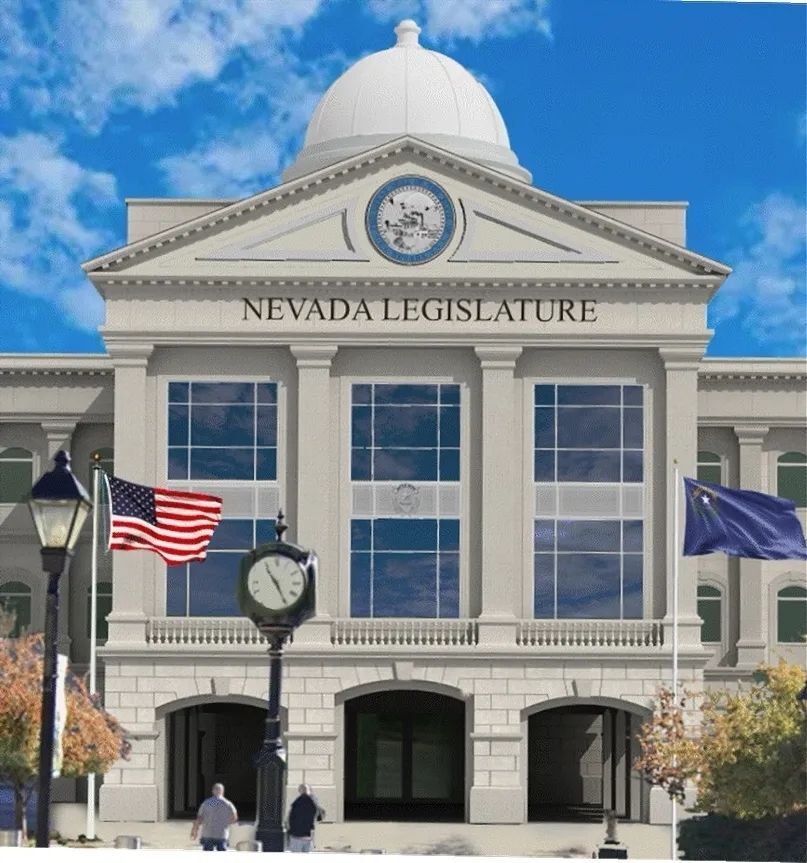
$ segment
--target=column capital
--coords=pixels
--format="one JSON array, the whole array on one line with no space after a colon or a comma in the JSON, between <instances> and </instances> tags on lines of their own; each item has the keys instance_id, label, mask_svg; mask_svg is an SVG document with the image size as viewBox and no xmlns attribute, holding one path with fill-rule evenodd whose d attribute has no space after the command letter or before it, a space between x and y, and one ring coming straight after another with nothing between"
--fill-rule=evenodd
<instances>
[{"instance_id":1,"label":"column capital","mask_svg":"<svg viewBox=\"0 0 807 863\"><path fill-rule=\"evenodd\" d=\"M304 343L290 345L290 349L293 355L296 359L298 368L330 368L332 361L338 350L338 346L334 345L329 345Z\"/></svg>"},{"instance_id":2,"label":"column capital","mask_svg":"<svg viewBox=\"0 0 807 863\"><path fill-rule=\"evenodd\" d=\"M64 418L51 421L42 421L40 424L43 431L48 437L52 436L56 437L62 435L66 438L72 436L78 423L78 419L66 420Z\"/></svg>"},{"instance_id":3,"label":"column capital","mask_svg":"<svg viewBox=\"0 0 807 863\"><path fill-rule=\"evenodd\" d=\"M483 369L514 369L516 363L523 350L522 346L500 345L484 345L475 347L475 352Z\"/></svg>"},{"instance_id":4,"label":"column capital","mask_svg":"<svg viewBox=\"0 0 807 863\"><path fill-rule=\"evenodd\" d=\"M113 367L146 367L151 356L154 350L154 344L136 343L107 344L107 351L113 363Z\"/></svg>"},{"instance_id":5,"label":"column capital","mask_svg":"<svg viewBox=\"0 0 807 863\"><path fill-rule=\"evenodd\" d=\"M686 371L697 371L703 358L704 350L704 345L693 346L689 345L684 346L663 346L658 349L660 357L664 363L665 370Z\"/></svg>"},{"instance_id":6,"label":"column capital","mask_svg":"<svg viewBox=\"0 0 807 863\"><path fill-rule=\"evenodd\" d=\"M761 445L764 441L769 431L769 426L754 424L735 425L733 430L738 441L741 445Z\"/></svg>"}]
</instances>

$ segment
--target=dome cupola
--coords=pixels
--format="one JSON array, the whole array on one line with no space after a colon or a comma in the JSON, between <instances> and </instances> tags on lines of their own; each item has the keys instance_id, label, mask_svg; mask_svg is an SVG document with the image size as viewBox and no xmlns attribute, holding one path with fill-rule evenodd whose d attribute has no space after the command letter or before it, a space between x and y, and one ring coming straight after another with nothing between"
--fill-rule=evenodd
<instances>
[{"instance_id":1,"label":"dome cupola","mask_svg":"<svg viewBox=\"0 0 807 863\"><path fill-rule=\"evenodd\" d=\"M307 129L303 149L284 174L283 180L290 180L357 154L404 135L411 135L521 180L530 181L531 176L519 163L509 144L508 134L500 112L486 89L462 66L448 56L423 48L419 43L420 29L413 20L403 20L394 28L398 40L393 47L370 55L358 61L333 83L318 103Z\"/></svg>"}]
</instances>

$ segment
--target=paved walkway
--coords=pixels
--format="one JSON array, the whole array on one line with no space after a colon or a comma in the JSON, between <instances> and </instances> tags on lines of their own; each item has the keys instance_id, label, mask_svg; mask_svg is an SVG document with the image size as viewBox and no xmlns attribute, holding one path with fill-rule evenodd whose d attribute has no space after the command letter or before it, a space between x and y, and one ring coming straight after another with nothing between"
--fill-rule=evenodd
<instances>
[{"instance_id":1,"label":"paved walkway","mask_svg":"<svg viewBox=\"0 0 807 863\"><path fill-rule=\"evenodd\" d=\"M319 824L316 831L316 844L319 851L354 852L382 849L385 853L552 857L590 857L604 837L604 825L585 823L534 823L518 825L443 824L435 823L347 822ZM105 847L111 846L117 835L140 835L144 848L179 849L199 849L189 838L191 822L173 820L159 823L96 822L96 832ZM618 836L627 847L631 859L660 860L669 858L669 827L629 823L619 825ZM85 832L85 808L77 804L55 804L52 827L70 840ZM254 826L243 822L231 830L231 848L239 841L254 837Z\"/></svg>"}]
</instances>

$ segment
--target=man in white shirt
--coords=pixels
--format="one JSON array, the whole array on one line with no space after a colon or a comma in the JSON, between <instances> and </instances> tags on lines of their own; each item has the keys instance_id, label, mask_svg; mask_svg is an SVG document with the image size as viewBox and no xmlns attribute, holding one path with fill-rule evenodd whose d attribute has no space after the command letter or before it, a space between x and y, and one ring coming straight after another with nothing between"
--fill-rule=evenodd
<instances>
[{"instance_id":1,"label":"man in white shirt","mask_svg":"<svg viewBox=\"0 0 807 863\"><path fill-rule=\"evenodd\" d=\"M196 819L193 824L191 832L191 839L195 840L199 834L201 828L201 843L204 851L227 851L230 825L237 822L238 818L237 810L233 803L224 797L224 786L220 783L215 783L212 788L212 796L208 798L200 805Z\"/></svg>"}]
</instances>

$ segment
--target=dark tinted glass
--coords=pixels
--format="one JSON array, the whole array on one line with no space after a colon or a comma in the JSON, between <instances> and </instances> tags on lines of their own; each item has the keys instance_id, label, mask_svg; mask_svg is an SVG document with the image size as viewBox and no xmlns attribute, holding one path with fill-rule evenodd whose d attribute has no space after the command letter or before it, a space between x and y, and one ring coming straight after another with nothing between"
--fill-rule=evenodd
<instances>
[{"instance_id":1,"label":"dark tinted glass","mask_svg":"<svg viewBox=\"0 0 807 863\"><path fill-rule=\"evenodd\" d=\"M404 450L376 450L374 454L374 480L413 480L432 481L437 480L437 449L408 451Z\"/></svg>"},{"instance_id":2,"label":"dark tinted glass","mask_svg":"<svg viewBox=\"0 0 807 863\"><path fill-rule=\"evenodd\" d=\"M620 478L620 451L611 452L605 451L558 451L558 480L562 482L566 481L591 482L618 482Z\"/></svg>"},{"instance_id":3,"label":"dark tinted glass","mask_svg":"<svg viewBox=\"0 0 807 863\"><path fill-rule=\"evenodd\" d=\"M558 408L558 427L557 437L559 447L583 448L618 448L620 444L620 409L616 408L590 407L586 408Z\"/></svg>"},{"instance_id":4,"label":"dark tinted glass","mask_svg":"<svg viewBox=\"0 0 807 863\"><path fill-rule=\"evenodd\" d=\"M436 617L437 613L436 591L437 561L437 554L412 554L378 553L374 555L373 604L373 612L375 617Z\"/></svg>"},{"instance_id":5,"label":"dark tinted glass","mask_svg":"<svg viewBox=\"0 0 807 863\"><path fill-rule=\"evenodd\" d=\"M168 479L188 479L188 448L177 448L171 447L168 451Z\"/></svg>"},{"instance_id":6,"label":"dark tinted glass","mask_svg":"<svg viewBox=\"0 0 807 863\"><path fill-rule=\"evenodd\" d=\"M193 405L191 416L191 446L253 446L255 432L254 425L254 408L250 405L245 406L237 405L226 406L218 405Z\"/></svg>"},{"instance_id":7,"label":"dark tinted glass","mask_svg":"<svg viewBox=\"0 0 807 863\"><path fill-rule=\"evenodd\" d=\"M643 406L643 388L640 386L625 386L623 389L623 402L625 405L638 406Z\"/></svg>"},{"instance_id":8,"label":"dark tinted glass","mask_svg":"<svg viewBox=\"0 0 807 863\"><path fill-rule=\"evenodd\" d=\"M537 447L548 447L553 448L555 445L555 410L552 408L535 408L535 421L534 444Z\"/></svg>"},{"instance_id":9,"label":"dark tinted glass","mask_svg":"<svg viewBox=\"0 0 807 863\"><path fill-rule=\"evenodd\" d=\"M460 418L459 407L440 408L440 445L444 447L460 447Z\"/></svg>"},{"instance_id":10,"label":"dark tinted glass","mask_svg":"<svg viewBox=\"0 0 807 863\"><path fill-rule=\"evenodd\" d=\"M437 409L433 407L409 406L405 407L377 405L374 410L375 418L375 447L412 447L417 448L436 447L438 443L437 428Z\"/></svg>"},{"instance_id":11,"label":"dark tinted glass","mask_svg":"<svg viewBox=\"0 0 807 863\"><path fill-rule=\"evenodd\" d=\"M644 439L643 434L643 410L640 408L626 408L623 413L623 445L627 448L642 448Z\"/></svg>"},{"instance_id":12,"label":"dark tinted glass","mask_svg":"<svg viewBox=\"0 0 807 863\"><path fill-rule=\"evenodd\" d=\"M702 618L701 637L701 641L707 643L721 642L721 603L719 599L699 599L697 603L697 610L698 616Z\"/></svg>"},{"instance_id":13,"label":"dark tinted glass","mask_svg":"<svg viewBox=\"0 0 807 863\"><path fill-rule=\"evenodd\" d=\"M442 404L460 404L460 385L449 384L451 385L441 385L440 390L440 399Z\"/></svg>"},{"instance_id":14,"label":"dark tinted glass","mask_svg":"<svg viewBox=\"0 0 807 863\"><path fill-rule=\"evenodd\" d=\"M180 382L169 382L168 394L169 402L188 402L189 398L189 384Z\"/></svg>"},{"instance_id":15,"label":"dark tinted glass","mask_svg":"<svg viewBox=\"0 0 807 863\"><path fill-rule=\"evenodd\" d=\"M406 551L421 550L433 550L437 548L437 521L433 519L387 519L381 518L374 521L374 550L379 551L402 550Z\"/></svg>"},{"instance_id":16,"label":"dark tinted glass","mask_svg":"<svg viewBox=\"0 0 807 863\"><path fill-rule=\"evenodd\" d=\"M266 446L275 447L277 444L277 407L267 405L257 407L256 442L258 446Z\"/></svg>"},{"instance_id":17,"label":"dark tinted glass","mask_svg":"<svg viewBox=\"0 0 807 863\"><path fill-rule=\"evenodd\" d=\"M351 452L351 479L355 481L366 481L371 479L371 451L368 449L353 449Z\"/></svg>"},{"instance_id":18,"label":"dark tinted glass","mask_svg":"<svg viewBox=\"0 0 807 863\"><path fill-rule=\"evenodd\" d=\"M534 549L536 552L547 551L554 551L555 529L555 522L552 520L536 520L534 526Z\"/></svg>"},{"instance_id":19,"label":"dark tinted glass","mask_svg":"<svg viewBox=\"0 0 807 863\"><path fill-rule=\"evenodd\" d=\"M534 479L538 482L550 482L555 480L555 453L550 450L537 450L535 453L535 460Z\"/></svg>"},{"instance_id":20,"label":"dark tinted glass","mask_svg":"<svg viewBox=\"0 0 807 863\"><path fill-rule=\"evenodd\" d=\"M457 449L444 449L440 451L439 461L440 459L440 473L439 478L443 481L459 481L460 475L460 451Z\"/></svg>"},{"instance_id":21,"label":"dark tinted glass","mask_svg":"<svg viewBox=\"0 0 807 863\"><path fill-rule=\"evenodd\" d=\"M567 554L557 556L557 614L559 618L620 618L620 559L618 555L578 554Z\"/></svg>"},{"instance_id":22,"label":"dark tinted glass","mask_svg":"<svg viewBox=\"0 0 807 863\"><path fill-rule=\"evenodd\" d=\"M440 582L439 586L440 606L440 618L455 618L459 616L459 555L455 553L440 553Z\"/></svg>"},{"instance_id":23,"label":"dark tinted glass","mask_svg":"<svg viewBox=\"0 0 807 863\"><path fill-rule=\"evenodd\" d=\"M274 448L260 448L256 450L256 479L264 481L277 479L277 450Z\"/></svg>"},{"instance_id":24,"label":"dark tinted glass","mask_svg":"<svg viewBox=\"0 0 807 863\"><path fill-rule=\"evenodd\" d=\"M351 617L371 617L370 599L371 593L371 555L367 553L359 553L353 552L351 557L350 593L351 597Z\"/></svg>"},{"instance_id":25,"label":"dark tinted glass","mask_svg":"<svg viewBox=\"0 0 807 863\"><path fill-rule=\"evenodd\" d=\"M625 451L623 454L623 482L641 482L643 478L643 455L641 451Z\"/></svg>"},{"instance_id":26,"label":"dark tinted glass","mask_svg":"<svg viewBox=\"0 0 807 863\"><path fill-rule=\"evenodd\" d=\"M203 383L191 382L191 401L196 404L202 403L215 404L253 404L255 396L255 384L239 382L207 382Z\"/></svg>"},{"instance_id":27,"label":"dark tinted glass","mask_svg":"<svg viewBox=\"0 0 807 863\"><path fill-rule=\"evenodd\" d=\"M642 556L638 554L626 554L623 559L623 617L627 619L641 619L643 615L643 580L642 576L643 568Z\"/></svg>"},{"instance_id":28,"label":"dark tinted glass","mask_svg":"<svg viewBox=\"0 0 807 863\"><path fill-rule=\"evenodd\" d=\"M256 396L258 404L277 404L277 383L260 383L256 385Z\"/></svg>"},{"instance_id":29,"label":"dark tinted glass","mask_svg":"<svg viewBox=\"0 0 807 863\"><path fill-rule=\"evenodd\" d=\"M376 405L429 404L436 404L438 400L437 395L437 385L431 385L395 384L393 385L377 384L374 388Z\"/></svg>"},{"instance_id":30,"label":"dark tinted glass","mask_svg":"<svg viewBox=\"0 0 807 863\"><path fill-rule=\"evenodd\" d=\"M250 550L253 546L253 521L249 519L223 519L216 528L208 547L208 551L223 550Z\"/></svg>"},{"instance_id":31,"label":"dark tinted glass","mask_svg":"<svg viewBox=\"0 0 807 863\"><path fill-rule=\"evenodd\" d=\"M441 552L448 551L459 551L459 545L460 523L458 519L441 519L439 522L439 528L440 548Z\"/></svg>"},{"instance_id":32,"label":"dark tinted glass","mask_svg":"<svg viewBox=\"0 0 807 863\"><path fill-rule=\"evenodd\" d=\"M554 618L554 556L550 554L535 554L534 559L534 617L539 618Z\"/></svg>"},{"instance_id":33,"label":"dark tinted glass","mask_svg":"<svg viewBox=\"0 0 807 863\"><path fill-rule=\"evenodd\" d=\"M189 413L189 409L188 405L169 405L168 430L168 442L169 446L174 445L187 446L189 442L189 430L188 425Z\"/></svg>"},{"instance_id":34,"label":"dark tinted glass","mask_svg":"<svg viewBox=\"0 0 807 863\"><path fill-rule=\"evenodd\" d=\"M352 446L357 447L370 447L372 442L371 437L371 426L372 408L369 406L354 406L352 409L352 426L351 430Z\"/></svg>"},{"instance_id":35,"label":"dark tinted glass","mask_svg":"<svg viewBox=\"0 0 807 863\"><path fill-rule=\"evenodd\" d=\"M370 385L364 384L354 384L352 387L352 403L368 405L371 403L371 393L372 389Z\"/></svg>"},{"instance_id":36,"label":"dark tinted glass","mask_svg":"<svg viewBox=\"0 0 807 863\"><path fill-rule=\"evenodd\" d=\"M189 564L190 603L189 616L240 616L240 611L236 596L237 584L242 553L220 553L212 554L203 562Z\"/></svg>"},{"instance_id":37,"label":"dark tinted glass","mask_svg":"<svg viewBox=\"0 0 807 863\"><path fill-rule=\"evenodd\" d=\"M558 551L607 551L614 552L620 550L620 523L616 521L596 521L574 520L566 521L560 520L557 524L557 535Z\"/></svg>"},{"instance_id":38,"label":"dark tinted glass","mask_svg":"<svg viewBox=\"0 0 807 863\"><path fill-rule=\"evenodd\" d=\"M351 519L351 549L355 551L364 550L370 551L371 547L371 538L372 524L371 520L365 519Z\"/></svg>"},{"instance_id":39,"label":"dark tinted glass","mask_svg":"<svg viewBox=\"0 0 807 863\"><path fill-rule=\"evenodd\" d=\"M643 522L640 520L627 520L623 522L623 550L627 552L641 552L643 548Z\"/></svg>"},{"instance_id":40,"label":"dark tinted glass","mask_svg":"<svg viewBox=\"0 0 807 863\"><path fill-rule=\"evenodd\" d=\"M536 385L535 390L535 405L555 405L555 387L552 385Z\"/></svg>"},{"instance_id":41,"label":"dark tinted glass","mask_svg":"<svg viewBox=\"0 0 807 863\"><path fill-rule=\"evenodd\" d=\"M183 616L187 615L187 599L186 595L187 585L187 568L184 566L166 568L166 612L168 616Z\"/></svg>"},{"instance_id":42,"label":"dark tinted glass","mask_svg":"<svg viewBox=\"0 0 807 863\"><path fill-rule=\"evenodd\" d=\"M621 401L620 386L573 385L558 385L558 405L620 405Z\"/></svg>"},{"instance_id":43,"label":"dark tinted glass","mask_svg":"<svg viewBox=\"0 0 807 863\"><path fill-rule=\"evenodd\" d=\"M254 475L254 458L252 449L213 449L200 447L192 449L191 456L191 462L190 479L252 480Z\"/></svg>"}]
</instances>

